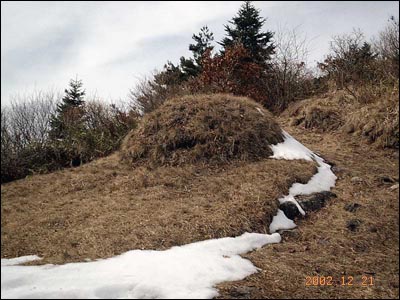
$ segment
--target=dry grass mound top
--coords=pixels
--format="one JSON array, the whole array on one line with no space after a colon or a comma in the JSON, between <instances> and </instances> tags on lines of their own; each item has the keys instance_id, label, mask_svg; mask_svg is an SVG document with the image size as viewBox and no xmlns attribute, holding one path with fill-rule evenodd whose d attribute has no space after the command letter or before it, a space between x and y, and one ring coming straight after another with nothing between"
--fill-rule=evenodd
<instances>
[{"instance_id":1,"label":"dry grass mound top","mask_svg":"<svg viewBox=\"0 0 400 300\"><path fill-rule=\"evenodd\" d=\"M269 112L264 109L257 103L247 98L223 94L203 95L188 96L168 100L157 110L145 116L140 125L127 136L122 145L122 155L124 159L134 163L142 161L154 166L165 165L181 165L187 163L201 162L210 163L216 162L220 163L235 160L253 161L268 157L273 154L269 146L283 141L282 131Z\"/></svg>"}]
</instances>

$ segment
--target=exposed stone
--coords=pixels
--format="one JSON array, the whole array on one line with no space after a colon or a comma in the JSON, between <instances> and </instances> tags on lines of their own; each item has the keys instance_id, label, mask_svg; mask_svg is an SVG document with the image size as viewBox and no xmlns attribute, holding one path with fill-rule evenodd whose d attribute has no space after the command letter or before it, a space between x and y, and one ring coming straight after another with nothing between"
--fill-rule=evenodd
<instances>
[{"instance_id":1,"label":"exposed stone","mask_svg":"<svg viewBox=\"0 0 400 300\"><path fill-rule=\"evenodd\" d=\"M279 209L283 211L287 218L294 220L296 217L300 217L301 215L301 214L297 207L295 203L291 202L285 202L281 204L280 203Z\"/></svg>"},{"instance_id":2,"label":"exposed stone","mask_svg":"<svg viewBox=\"0 0 400 300\"><path fill-rule=\"evenodd\" d=\"M327 200L331 198L336 197L336 194L328 191L324 191L326 192L315 193L308 195L299 195L295 197L295 198L301 207L305 212L315 211L320 209L325 206ZM279 209L283 211L287 218L293 220L302 216L296 204L288 201L280 204Z\"/></svg>"},{"instance_id":3,"label":"exposed stone","mask_svg":"<svg viewBox=\"0 0 400 300\"><path fill-rule=\"evenodd\" d=\"M239 286L241 287L236 287L231 289L230 294L231 297L235 299L250 299L252 294L256 289L255 287Z\"/></svg>"},{"instance_id":4,"label":"exposed stone","mask_svg":"<svg viewBox=\"0 0 400 300\"><path fill-rule=\"evenodd\" d=\"M295 197L298 202L303 209L303 210L307 212L314 211L318 210L325 206L327 200L331 198L337 198L336 194L328 191L326 191L319 193L315 193L308 195L300 195Z\"/></svg>"},{"instance_id":5,"label":"exposed stone","mask_svg":"<svg viewBox=\"0 0 400 300\"><path fill-rule=\"evenodd\" d=\"M344 209L347 211L351 212L355 212L360 206L361 208L361 205L357 203L350 203L346 205L345 205Z\"/></svg>"},{"instance_id":6,"label":"exposed stone","mask_svg":"<svg viewBox=\"0 0 400 300\"><path fill-rule=\"evenodd\" d=\"M373 225L369 227L369 231L373 233L376 233L378 230L379 229L375 226Z\"/></svg>"},{"instance_id":7,"label":"exposed stone","mask_svg":"<svg viewBox=\"0 0 400 300\"><path fill-rule=\"evenodd\" d=\"M280 233L284 241L291 240L296 240L298 239L300 235L298 231L299 230L293 229L289 230L281 230Z\"/></svg>"},{"instance_id":8,"label":"exposed stone","mask_svg":"<svg viewBox=\"0 0 400 300\"><path fill-rule=\"evenodd\" d=\"M392 185L389 189L392 191L397 190L395 189L399 189L399 184L394 184L396 185Z\"/></svg>"},{"instance_id":9,"label":"exposed stone","mask_svg":"<svg viewBox=\"0 0 400 300\"><path fill-rule=\"evenodd\" d=\"M351 180L352 183L355 184L364 182L365 181L361 178L356 176L354 177L352 177Z\"/></svg>"},{"instance_id":10,"label":"exposed stone","mask_svg":"<svg viewBox=\"0 0 400 300\"><path fill-rule=\"evenodd\" d=\"M360 225L361 225L362 221L358 219L352 219L348 221L347 221L346 225L347 229L349 229L351 231L356 231Z\"/></svg>"},{"instance_id":11,"label":"exposed stone","mask_svg":"<svg viewBox=\"0 0 400 300\"><path fill-rule=\"evenodd\" d=\"M345 172L346 170L344 168L336 166L332 166L331 170L336 174L340 174L339 173L341 174Z\"/></svg>"},{"instance_id":12,"label":"exposed stone","mask_svg":"<svg viewBox=\"0 0 400 300\"><path fill-rule=\"evenodd\" d=\"M378 176L377 178L379 182L383 183L384 184L392 184L396 182L397 181L396 179L389 176Z\"/></svg>"}]
</instances>

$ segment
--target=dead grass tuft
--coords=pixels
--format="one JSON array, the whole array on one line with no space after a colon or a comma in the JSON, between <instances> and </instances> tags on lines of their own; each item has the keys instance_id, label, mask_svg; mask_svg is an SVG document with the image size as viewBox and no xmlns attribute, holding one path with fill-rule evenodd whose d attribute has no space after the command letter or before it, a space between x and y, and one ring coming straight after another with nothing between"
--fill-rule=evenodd
<instances>
[{"instance_id":1,"label":"dead grass tuft","mask_svg":"<svg viewBox=\"0 0 400 300\"><path fill-rule=\"evenodd\" d=\"M157 110L145 116L138 128L130 133L122 144L122 158L132 163L143 162L150 166L171 165L179 165L198 162L209 163L225 163L232 160L253 161L269 157L273 153L269 146L283 141L282 131L274 120L271 114L255 102L247 98L234 96L226 94L217 94L215 95L202 95L188 96L168 100Z\"/></svg>"},{"instance_id":2,"label":"dead grass tuft","mask_svg":"<svg viewBox=\"0 0 400 300\"><path fill-rule=\"evenodd\" d=\"M379 147L386 147L399 148L399 106L398 102L399 96L397 90L397 95L395 94L388 95L378 102L369 103L347 115L347 120L343 128L344 132L365 137L369 142L374 143Z\"/></svg>"}]
</instances>

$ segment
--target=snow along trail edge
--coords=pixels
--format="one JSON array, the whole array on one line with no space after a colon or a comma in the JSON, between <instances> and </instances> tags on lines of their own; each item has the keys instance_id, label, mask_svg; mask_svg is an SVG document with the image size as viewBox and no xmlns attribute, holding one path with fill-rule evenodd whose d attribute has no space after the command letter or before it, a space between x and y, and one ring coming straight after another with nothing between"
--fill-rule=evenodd
<instances>
[{"instance_id":1,"label":"snow along trail edge","mask_svg":"<svg viewBox=\"0 0 400 300\"><path fill-rule=\"evenodd\" d=\"M214 286L221 282L241 280L259 270L249 260L243 259L240 255L261 247L267 244L281 242L281 235L275 232L282 229L291 229L297 226L294 222L286 217L279 209L270 226L270 234L246 233L238 237L207 240L169 249L164 251L136 250L129 251L119 256L90 262L72 263L63 265L19 266L18 264L41 259L33 255L10 259L1 259L1 298L198 298L212 298L219 295ZM284 142L271 146L273 153L272 159L304 159L310 161L314 160L319 164L318 171L306 184L295 183L291 186L288 195L279 199L280 203L288 201L294 202L301 209L300 213L305 214L293 196L328 191L335 185L336 177L324 160L315 154L284 131Z\"/></svg>"},{"instance_id":2,"label":"snow along trail edge","mask_svg":"<svg viewBox=\"0 0 400 300\"><path fill-rule=\"evenodd\" d=\"M291 160L296 159L302 159L310 161L315 161L318 165L318 170L306 184L297 183L293 184L289 190L289 194L279 199L279 203L290 202L295 203L301 214L305 215L304 211L295 199L295 196L302 195L307 195L320 192L329 191L335 184L337 177L332 171L330 165L325 162L322 158L315 154L285 131L283 131L284 137L284 142L276 145L272 145L271 148L274 154L270 158ZM296 227L296 224L285 215L282 211L278 209L278 213L273 219L269 227L271 234L279 230L292 229Z\"/></svg>"}]
</instances>

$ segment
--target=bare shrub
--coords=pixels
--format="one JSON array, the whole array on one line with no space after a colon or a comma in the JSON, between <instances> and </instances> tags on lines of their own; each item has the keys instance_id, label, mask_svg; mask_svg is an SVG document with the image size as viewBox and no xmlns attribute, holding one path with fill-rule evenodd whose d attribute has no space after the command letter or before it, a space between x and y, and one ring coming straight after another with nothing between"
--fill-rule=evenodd
<instances>
[{"instance_id":1,"label":"bare shrub","mask_svg":"<svg viewBox=\"0 0 400 300\"><path fill-rule=\"evenodd\" d=\"M391 17L386 27L379 33L378 37L373 40L373 45L375 49L385 66L388 75L399 78L399 22L398 18Z\"/></svg>"},{"instance_id":2,"label":"bare shrub","mask_svg":"<svg viewBox=\"0 0 400 300\"><path fill-rule=\"evenodd\" d=\"M119 147L121 141L128 131L135 126L137 117L134 112L123 110L114 105L108 105L100 101L88 101L85 106L68 109L63 116L63 123L65 127L65 135L61 138L54 138L50 135L51 129L50 123L56 111L57 105L61 100L62 95L55 91L36 91L29 94L13 96L11 105L1 108L1 183L21 178L33 173L46 173L60 168L78 165L109 154Z\"/></svg>"},{"instance_id":3,"label":"bare shrub","mask_svg":"<svg viewBox=\"0 0 400 300\"><path fill-rule=\"evenodd\" d=\"M308 46L309 42L306 36L300 31L300 27L289 29L281 26L274 34L275 46L275 54L272 58L272 66L271 75L268 81L268 88L271 99L272 97L275 101L274 105L281 111L286 108L289 103L295 101L306 98L312 93L313 83L313 75L311 71L307 66L308 50Z\"/></svg>"},{"instance_id":4,"label":"bare shrub","mask_svg":"<svg viewBox=\"0 0 400 300\"><path fill-rule=\"evenodd\" d=\"M335 82L337 88L341 89L345 89L350 93L357 98L354 88L359 84L370 83L377 80L376 73L376 65L375 60L376 56L372 51L371 45L365 41L364 34L359 30L355 30L350 34L346 34L334 36L330 46L330 53L324 61L323 63L319 63L319 67L329 78Z\"/></svg>"},{"instance_id":5,"label":"bare shrub","mask_svg":"<svg viewBox=\"0 0 400 300\"><path fill-rule=\"evenodd\" d=\"M154 110L170 97L181 95L185 93L185 87L184 82L186 79L179 66L176 66L169 62L164 67L163 71L155 71L153 75L148 78L144 78L140 79L136 86L129 91L128 97L130 100L132 109L137 111L142 114L148 113Z\"/></svg>"}]
</instances>

